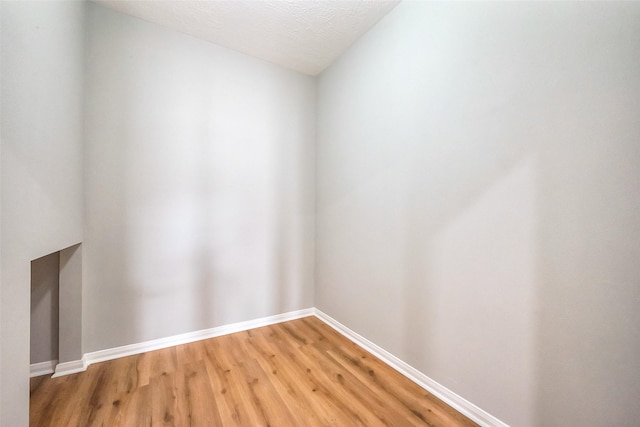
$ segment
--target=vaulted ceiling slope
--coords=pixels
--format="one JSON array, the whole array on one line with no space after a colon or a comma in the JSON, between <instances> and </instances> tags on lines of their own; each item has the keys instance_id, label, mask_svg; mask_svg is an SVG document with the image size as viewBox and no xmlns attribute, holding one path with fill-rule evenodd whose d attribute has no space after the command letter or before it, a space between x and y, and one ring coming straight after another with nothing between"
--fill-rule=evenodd
<instances>
[{"instance_id":1,"label":"vaulted ceiling slope","mask_svg":"<svg viewBox=\"0 0 640 427\"><path fill-rule=\"evenodd\" d=\"M105 7L155 23L199 38L312 76L319 74L344 52L354 42L374 25L401 0L198 0L150 0L144 1L122 0L93 0Z\"/></svg>"}]
</instances>

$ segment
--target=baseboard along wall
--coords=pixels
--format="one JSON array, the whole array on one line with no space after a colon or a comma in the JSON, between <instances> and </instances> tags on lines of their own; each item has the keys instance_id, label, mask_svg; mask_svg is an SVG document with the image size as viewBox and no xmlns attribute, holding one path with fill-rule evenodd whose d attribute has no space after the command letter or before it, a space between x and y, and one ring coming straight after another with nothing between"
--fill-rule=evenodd
<instances>
[{"instance_id":1,"label":"baseboard along wall","mask_svg":"<svg viewBox=\"0 0 640 427\"><path fill-rule=\"evenodd\" d=\"M46 361L33 364L30 364L30 378L36 377L53 373L55 370L57 363L58 365L58 360L49 360L51 361Z\"/></svg>"},{"instance_id":2,"label":"baseboard along wall","mask_svg":"<svg viewBox=\"0 0 640 427\"><path fill-rule=\"evenodd\" d=\"M313 315L315 312L313 308L309 308L261 318L207 329L158 339L93 352L85 353L81 360L61 363L56 366L54 378L83 371L92 364L170 347L229 334L296 319Z\"/></svg>"},{"instance_id":3,"label":"baseboard along wall","mask_svg":"<svg viewBox=\"0 0 640 427\"><path fill-rule=\"evenodd\" d=\"M366 350L400 373L431 393L473 421L484 427L509 427L507 424L440 384L402 360L370 341L348 328L318 309L314 309L314 315L320 319L335 330L362 348Z\"/></svg>"},{"instance_id":4,"label":"baseboard along wall","mask_svg":"<svg viewBox=\"0 0 640 427\"><path fill-rule=\"evenodd\" d=\"M509 427L508 425L440 384L395 356L350 329L316 308L310 308L261 318L178 335L84 354L81 360L54 364L58 361L44 362L49 364L49 371L35 375L33 365L31 376L47 374L55 371L53 378L85 371L89 365L128 356L234 333L310 316L315 316L344 336L377 357L400 373L425 389L455 409L483 427Z\"/></svg>"}]
</instances>

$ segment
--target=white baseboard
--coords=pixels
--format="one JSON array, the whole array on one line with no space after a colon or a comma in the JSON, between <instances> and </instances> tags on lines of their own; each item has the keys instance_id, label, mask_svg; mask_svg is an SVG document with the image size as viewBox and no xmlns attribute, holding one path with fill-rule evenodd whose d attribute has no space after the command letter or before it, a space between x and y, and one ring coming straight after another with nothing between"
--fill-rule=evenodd
<instances>
[{"instance_id":1,"label":"white baseboard","mask_svg":"<svg viewBox=\"0 0 640 427\"><path fill-rule=\"evenodd\" d=\"M53 373L57 364L58 360L52 360L33 364L30 365L30 378L36 377Z\"/></svg>"},{"instance_id":2,"label":"white baseboard","mask_svg":"<svg viewBox=\"0 0 640 427\"><path fill-rule=\"evenodd\" d=\"M475 422L485 427L510 427L498 419L445 387L385 350L340 323L318 309L314 309L314 315L353 342L371 353L393 368L449 405Z\"/></svg>"},{"instance_id":3,"label":"white baseboard","mask_svg":"<svg viewBox=\"0 0 640 427\"><path fill-rule=\"evenodd\" d=\"M85 363L84 358L80 360L66 362L58 363L55 368L55 372L52 378L56 378L61 376L68 375L85 371L88 365Z\"/></svg>"},{"instance_id":4,"label":"white baseboard","mask_svg":"<svg viewBox=\"0 0 640 427\"><path fill-rule=\"evenodd\" d=\"M57 365L53 377L57 377L84 371L92 364L170 347L229 334L314 315L316 310L309 308L261 318L212 328L163 338L93 352L85 353L81 360L62 363Z\"/></svg>"}]
</instances>

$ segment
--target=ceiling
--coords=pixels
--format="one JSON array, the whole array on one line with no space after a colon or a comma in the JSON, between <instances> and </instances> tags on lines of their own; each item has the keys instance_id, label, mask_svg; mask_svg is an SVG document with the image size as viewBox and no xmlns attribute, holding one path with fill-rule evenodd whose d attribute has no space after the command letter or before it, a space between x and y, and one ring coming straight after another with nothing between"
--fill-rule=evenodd
<instances>
[{"instance_id":1,"label":"ceiling","mask_svg":"<svg viewBox=\"0 0 640 427\"><path fill-rule=\"evenodd\" d=\"M240 52L313 76L319 74L344 52L349 46L373 26L401 0L198 0L93 0L105 7L155 23Z\"/></svg>"}]
</instances>

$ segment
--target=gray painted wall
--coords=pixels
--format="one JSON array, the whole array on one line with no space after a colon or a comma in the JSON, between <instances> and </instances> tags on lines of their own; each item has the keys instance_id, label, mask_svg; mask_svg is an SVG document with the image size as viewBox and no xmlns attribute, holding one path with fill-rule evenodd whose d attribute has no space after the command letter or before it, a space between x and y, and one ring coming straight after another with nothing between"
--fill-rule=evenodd
<instances>
[{"instance_id":1,"label":"gray painted wall","mask_svg":"<svg viewBox=\"0 0 640 427\"><path fill-rule=\"evenodd\" d=\"M82 134L84 31L84 2L24 2L2 1L1 31L1 142L1 240L0 244L2 279L1 322L2 326L1 349L0 424L4 426L28 426L30 298L30 265L32 260L82 241Z\"/></svg>"},{"instance_id":2,"label":"gray painted wall","mask_svg":"<svg viewBox=\"0 0 640 427\"><path fill-rule=\"evenodd\" d=\"M320 77L318 88L316 306L468 400L513 426L635 425L640 417L640 309L640 167L640 123L638 116L640 90L640 3L486 2L402 2Z\"/></svg>"},{"instance_id":3,"label":"gray painted wall","mask_svg":"<svg viewBox=\"0 0 640 427\"><path fill-rule=\"evenodd\" d=\"M313 306L313 193L315 122L315 83L314 79L89 3L86 69L85 236L83 247L83 343L85 352L120 346Z\"/></svg>"}]
</instances>

